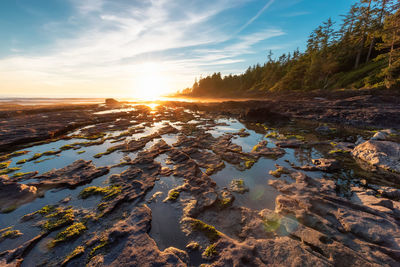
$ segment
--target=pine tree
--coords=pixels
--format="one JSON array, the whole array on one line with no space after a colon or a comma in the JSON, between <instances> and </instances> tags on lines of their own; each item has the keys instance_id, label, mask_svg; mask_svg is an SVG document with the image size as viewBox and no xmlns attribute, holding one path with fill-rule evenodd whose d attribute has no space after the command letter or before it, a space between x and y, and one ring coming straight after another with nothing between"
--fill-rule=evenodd
<instances>
[{"instance_id":1,"label":"pine tree","mask_svg":"<svg viewBox=\"0 0 400 267\"><path fill-rule=\"evenodd\" d=\"M370 59L371 55L376 43L376 38L377 32L379 32L382 30L383 26L383 19L386 12L386 9L387 5L392 1L390 0L376 0L378 3L378 5L380 1L381 5L381 6L377 13L378 13L378 17L375 23L374 28L375 29L372 34L372 40L371 40L367 56L366 61L366 63L368 63Z\"/></svg>"},{"instance_id":2,"label":"pine tree","mask_svg":"<svg viewBox=\"0 0 400 267\"><path fill-rule=\"evenodd\" d=\"M368 2L368 5L363 15L365 15L363 17L359 18L362 23L362 28L361 39L356 57L355 64L355 68L358 68L360 61L363 49L364 49L366 38L367 25L368 25L370 17L370 13L372 0L361 0L362 3L366 1Z\"/></svg>"},{"instance_id":3,"label":"pine tree","mask_svg":"<svg viewBox=\"0 0 400 267\"><path fill-rule=\"evenodd\" d=\"M400 10L397 10L393 15L389 16L385 22L384 29L383 38L383 42L379 49L384 50L389 50L389 53L382 55L387 58L388 63L387 68L383 69L383 73L385 77L385 84L387 88L391 88L400 83Z\"/></svg>"}]
</instances>

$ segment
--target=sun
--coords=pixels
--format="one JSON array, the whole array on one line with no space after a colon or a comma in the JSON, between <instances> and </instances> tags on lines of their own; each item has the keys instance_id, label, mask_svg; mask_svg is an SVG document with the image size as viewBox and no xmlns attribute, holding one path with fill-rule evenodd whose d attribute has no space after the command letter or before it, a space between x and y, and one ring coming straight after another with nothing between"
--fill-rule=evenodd
<instances>
[{"instance_id":1,"label":"sun","mask_svg":"<svg viewBox=\"0 0 400 267\"><path fill-rule=\"evenodd\" d=\"M134 97L143 100L156 100L160 97L169 93L170 91L168 85L169 84L168 77L162 67L161 63L146 62L139 66L134 84Z\"/></svg>"}]
</instances>

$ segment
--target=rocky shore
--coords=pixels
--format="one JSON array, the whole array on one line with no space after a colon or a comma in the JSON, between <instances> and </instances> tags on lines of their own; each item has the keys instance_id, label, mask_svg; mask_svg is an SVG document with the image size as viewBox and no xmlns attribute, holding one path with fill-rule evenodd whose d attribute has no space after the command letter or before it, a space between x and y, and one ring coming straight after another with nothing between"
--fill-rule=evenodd
<instances>
[{"instance_id":1,"label":"rocky shore","mask_svg":"<svg viewBox=\"0 0 400 267\"><path fill-rule=\"evenodd\" d=\"M124 106L110 100L107 105L89 105L62 110L50 108L32 113L13 111L0 113L0 147L3 152L0 156L0 220L4 229L0 230L0 266L234 266L398 266L400 261L400 108L398 100L369 95L361 95L337 99L318 97L285 100L209 103L166 102L154 108L144 105Z\"/></svg>"}]
</instances>

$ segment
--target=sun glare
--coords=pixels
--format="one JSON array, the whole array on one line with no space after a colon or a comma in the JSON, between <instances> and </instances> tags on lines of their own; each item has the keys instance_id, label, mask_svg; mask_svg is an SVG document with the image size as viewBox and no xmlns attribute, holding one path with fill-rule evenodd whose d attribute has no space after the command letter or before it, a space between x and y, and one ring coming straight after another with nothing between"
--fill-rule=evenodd
<instances>
[{"instance_id":1,"label":"sun glare","mask_svg":"<svg viewBox=\"0 0 400 267\"><path fill-rule=\"evenodd\" d=\"M138 72L135 80L134 93L133 97L138 98L142 100L156 100L160 97L169 93L170 91L168 87L168 76L163 72L161 64L154 63L148 62L141 65Z\"/></svg>"}]
</instances>

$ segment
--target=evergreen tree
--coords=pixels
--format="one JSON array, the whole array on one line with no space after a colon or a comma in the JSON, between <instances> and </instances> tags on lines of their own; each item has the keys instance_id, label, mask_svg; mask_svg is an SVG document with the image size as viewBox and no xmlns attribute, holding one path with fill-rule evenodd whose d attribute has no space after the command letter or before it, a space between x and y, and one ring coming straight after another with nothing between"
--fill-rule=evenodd
<instances>
[{"instance_id":1,"label":"evergreen tree","mask_svg":"<svg viewBox=\"0 0 400 267\"><path fill-rule=\"evenodd\" d=\"M226 97L233 96L261 96L267 92L289 90L306 90L348 88L360 88L381 87L396 88L400 87L400 0L360 0L356 4L352 5L348 13L344 15L341 25L337 31L333 21L329 19L316 28L309 36L307 43L307 48L305 52L301 52L297 49L291 53L283 54L274 60L272 50L267 53L267 62L262 65L258 64L251 66L241 75L229 75L222 77L221 73L215 73L195 81L191 90L191 95L213 97L222 96ZM365 57L365 64L360 65L361 59Z\"/></svg>"}]
</instances>

